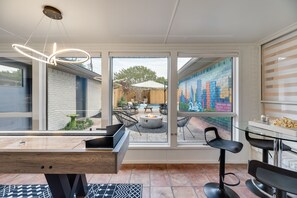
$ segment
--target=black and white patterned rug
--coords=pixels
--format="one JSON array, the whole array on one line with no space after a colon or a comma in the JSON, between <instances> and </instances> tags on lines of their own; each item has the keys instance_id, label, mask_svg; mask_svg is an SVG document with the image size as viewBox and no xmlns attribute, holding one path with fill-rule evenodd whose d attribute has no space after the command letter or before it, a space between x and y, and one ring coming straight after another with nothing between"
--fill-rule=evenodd
<instances>
[{"instance_id":1,"label":"black and white patterned rug","mask_svg":"<svg viewBox=\"0 0 297 198\"><path fill-rule=\"evenodd\" d=\"M142 184L88 184L88 191L87 198L142 198ZM0 185L0 197L11 198L52 198L51 193L47 185Z\"/></svg>"}]
</instances>

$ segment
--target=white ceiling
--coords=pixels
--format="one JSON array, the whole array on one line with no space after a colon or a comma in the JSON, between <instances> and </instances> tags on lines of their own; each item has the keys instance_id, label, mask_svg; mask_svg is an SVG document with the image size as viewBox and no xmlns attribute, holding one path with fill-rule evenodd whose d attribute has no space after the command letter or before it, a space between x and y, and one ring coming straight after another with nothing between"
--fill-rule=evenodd
<instances>
[{"instance_id":1,"label":"white ceiling","mask_svg":"<svg viewBox=\"0 0 297 198\"><path fill-rule=\"evenodd\" d=\"M25 42L38 23L43 15L42 10L44 5L49 5L54 6L61 10L63 15L62 21L68 33L69 37L67 38L66 34L57 28L56 22L49 27L49 18L45 17L34 33L32 38L32 42L43 42L47 31L49 32L49 41L52 40L67 42L86 43L155 43L159 44L170 43L202 43L257 42L265 37L293 24L297 22L297 0L0 0L0 43L15 42Z\"/></svg>"}]
</instances>

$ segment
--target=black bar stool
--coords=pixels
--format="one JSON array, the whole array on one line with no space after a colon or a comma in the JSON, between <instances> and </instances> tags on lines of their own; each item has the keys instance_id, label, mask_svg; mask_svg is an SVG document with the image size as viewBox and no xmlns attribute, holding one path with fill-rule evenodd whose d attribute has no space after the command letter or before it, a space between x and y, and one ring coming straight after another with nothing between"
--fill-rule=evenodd
<instances>
[{"instance_id":1,"label":"black bar stool","mask_svg":"<svg viewBox=\"0 0 297 198\"><path fill-rule=\"evenodd\" d=\"M245 135L246 139L250 144L251 145L257 148L263 149L262 150L262 162L267 163L268 165L269 151L274 151L274 140L266 139L251 138L249 134L246 130ZM255 194L261 197L262 195L263 197L263 191L271 195L272 195L273 191L273 190L271 187L261 183L250 179L246 181L246 185L249 189L251 191ZM287 146L288 145L283 144L281 148L283 148L283 151L291 151L291 147Z\"/></svg>"},{"instance_id":2,"label":"black bar stool","mask_svg":"<svg viewBox=\"0 0 297 198\"><path fill-rule=\"evenodd\" d=\"M233 173L225 173L225 152L226 150L233 153L237 153L241 151L243 146L243 144L239 142L229 140L225 140L220 137L218 133L217 128L213 127L209 127L204 130L205 139L206 143L210 146L214 148L220 149L220 159L219 183L215 183L211 182L204 185L204 191L205 195L209 198L239 198L239 196L230 188L226 186L235 186L239 185L240 181L238 177ZM225 175L231 175L235 176L238 180L238 182L234 184L231 184L224 182L224 179ZM215 135L215 138L209 141L207 139L207 135L206 135L209 131L213 131Z\"/></svg>"},{"instance_id":3,"label":"black bar stool","mask_svg":"<svg viewBox=\"0 0 297 198\"><path fill-rule=\"evenodd\" d=\"M265 139L261 139L255 138L250 137L248 132L245 132L245 134L246 140L253 146L262 149L262 160L264 163L268 163L268 155L269 157L268 151L273 151L274 149L274 140ZM283 151L291 151L291 147L288 146L284 144L282 145Z\"/></svg>"},{"instance_id":4,"label":"black bar stool","mask_svg":"<svg viewBox=\"0 0 297 198\"><path fill-rule=\"evenodd\" d=\"M287 197L287 192L290 193L297 195L297 172L289 170L274 166L269 164L254 160L250 160L248 164L248 173L256 178L257 180L266 185L274 187L277 191L274 191L272 196L261 189L259 189L265 196L262 195L261 197L273 197L280 198Z\"/></svg>"}]
</instances>

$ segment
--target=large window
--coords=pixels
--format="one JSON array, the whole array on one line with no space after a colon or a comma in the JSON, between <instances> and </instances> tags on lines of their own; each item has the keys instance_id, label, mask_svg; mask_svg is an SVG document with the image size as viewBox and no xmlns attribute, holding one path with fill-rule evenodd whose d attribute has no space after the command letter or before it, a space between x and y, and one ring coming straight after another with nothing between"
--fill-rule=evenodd
<instances>
[{"instance_id":1,"label":"large window","mask_svg":"<svg viewBox=\"0 0 297 198\"><path fill-rule=\"evenodd\" d=\"M167 105L167 79L168 57L122 57L112 57L111 61L113 72L113 123L124 123L130 132L130 142L135 143L164 143L168 142Z\"/></svg>"},{"instance_id":2,"label":"large window","mask_svg":"<svg viewBox=\"0 0 297 198\"><path fill-rule=\"evenodd\" d=\"M190 57L186 58L178 58L178 89L177 93L178 101L177 107L178 111L177 126L178 124L178 137L177 141L180 143L203 143L204 139L203 132L206 127L211 126L216 126L223 137L230 139L232 135L232 116L229 115L233 110L233 69L235 61L233 57Z\"/></svg>"},{"instance_id":3,"label":"large window","mask_svg":"<svg viewBox=\"0 0 297 198\"><path fill-rule=\"evenodd\" d=\"M78 65L69 65L47 66L47 130L94 130L97 128L101 128L101 112L102 108L101 103L101 91L102 87L101 76L101 58L95 58L85 63ZM72 57L67 59L73 59Z\"/></svg>"},{"instance_id":4,"label":"large window","mask_svg":"<svg viewBox=\"0 0 297 198\"><path fill-rule=\"evenodd\" d=\"M32 129L32 67L30 63L26 63L24 59L16 58L0 58L0 122L0 130L28 130Z\"/></svg>"}]
</instances>

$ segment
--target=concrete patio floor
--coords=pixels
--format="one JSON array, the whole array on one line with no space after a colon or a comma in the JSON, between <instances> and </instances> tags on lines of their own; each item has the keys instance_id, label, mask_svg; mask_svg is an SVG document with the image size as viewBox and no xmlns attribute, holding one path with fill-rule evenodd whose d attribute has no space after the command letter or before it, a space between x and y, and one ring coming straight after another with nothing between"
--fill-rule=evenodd
<instances>
[{"instance_id":1,"label":"concrete patio floor","mask_svg":"<svg viewBox=\"0 0 297 198\"><path fill-rule=\"evenodd\" d=\"M184 140L182 131L181 127L177 129L177 139L178 143L193 144L205 144L204 135L204 129L209 126L206 122L196 117L192 117L187 125L189 129L190 129L194 136L190 133L186 127L184 127L185 135L185 140ZM168 132L153 132L159 129L148 129L152 132L148 132L147 128L145 133L140 130L140 134L136 129L136 127L127 127L126 130L130 132L130 143L164 143L168 142ZM161 115L158 108L153 108L152 111L145 111L144 109L140 108L137 113L131 116L139 121L140 116L145 115L150 115L148 114L162 116L163 120L163 125L168 123L167 120L167 115ZM94 124L91 128L101 127L101 118L92 118ZM225 137L230 139L230 133L225 130ZM113 124L119 123L115 116L113 116ZM169 127L164 127L167 128Z\"/></svg>"}]
</instances>

